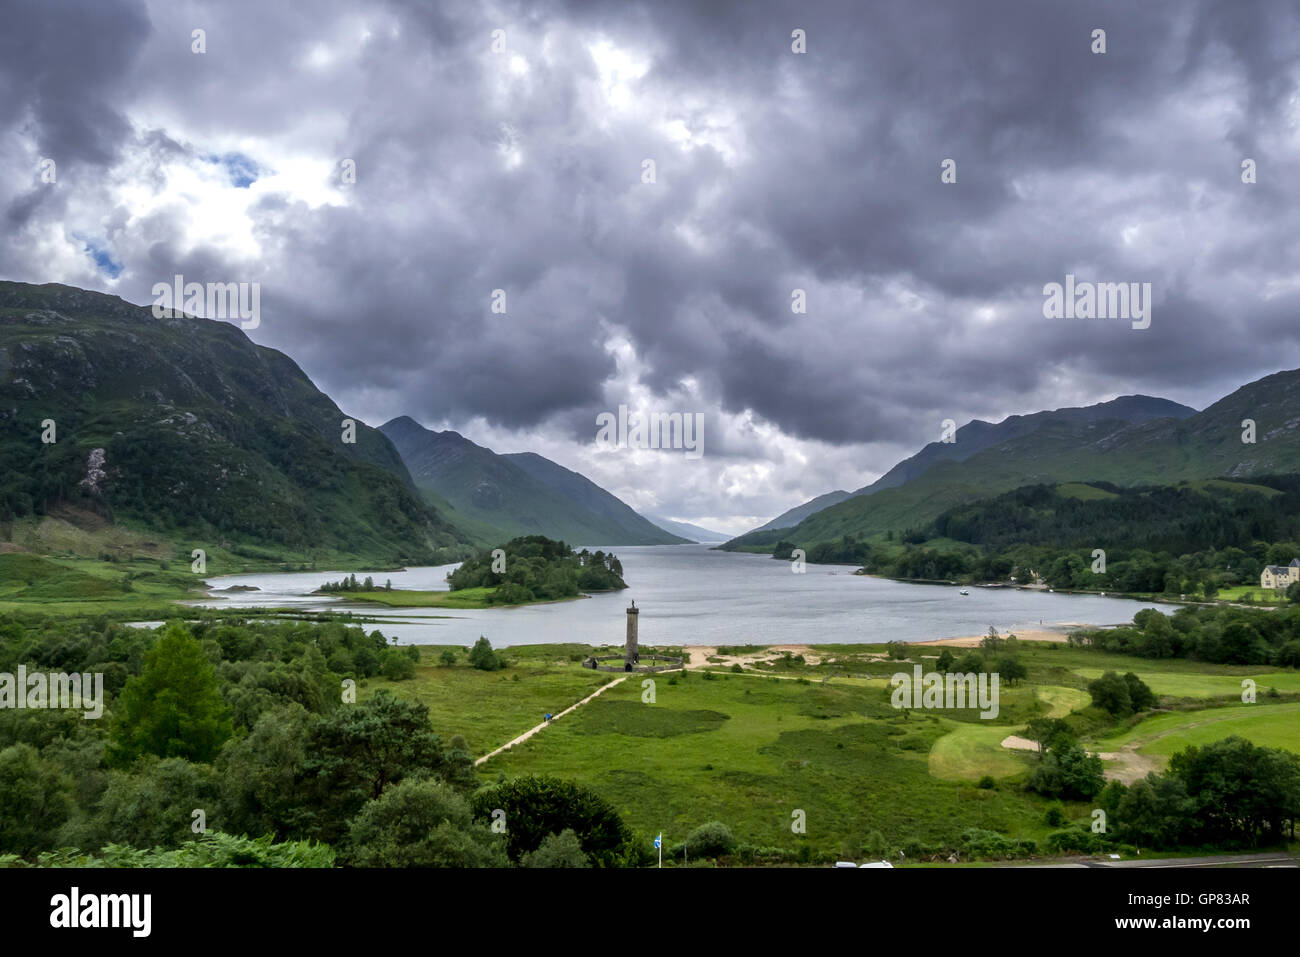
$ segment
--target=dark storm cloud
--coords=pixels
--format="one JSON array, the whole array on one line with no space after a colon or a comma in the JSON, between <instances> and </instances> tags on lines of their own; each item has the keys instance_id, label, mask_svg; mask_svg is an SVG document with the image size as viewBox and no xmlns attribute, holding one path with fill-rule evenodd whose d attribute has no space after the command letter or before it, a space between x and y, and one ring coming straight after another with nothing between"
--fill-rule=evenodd
<instances>
[{"instance_id":1,"label":"dark storm cloud","mask_svg":"<svg viewBox=\"0 0 1300 957\"><path fill-rule=\"evenodd\" d=\"M626 334L648 391L680 401L684 382L721 414L751 410L790 436L830 443L918 444L933 438L939 418L993 417L1127 392L1178 389L1201 404L1296 355L1295 241L1297 8L1285 2L929 3L464 3L105 4L20 5L0 52L0 135L114 177L128 145L135 175L163 192L163 168L178 157L241 155L261 179L301 158L356 163L357 183L323 205L269 191L248 210L260 254L246 257L180 228L170 206L133 218L107 211L124 296L147 302L149 285L174 274L262 281L264 322L253 337L290 353L333 395L354 396L376 415L542 429L589 443L595 414L616 403L620 372L608 341ZM1151 281L1157 310L1150 330L1042 318L1042 286L1070 272L1099 281ZM33 191L31 168L8 170L0 194L10 224L53 222L70 216L68 195ZM645 66L606 99L592 45L605 41ZM46 281L31 249L4 241L0 266L12 278ZM744 457L750 439L716 434L717 452ZM207 30L209 54L197 58L188 49L191 28ZM1241 184L1239 161L1257 159L1260 183ZM808 315L790 313L793 288L808 291ZM958 184L939 183L944 158L957 160ZM808 54L790 52L792 29L807 30ZM507 54L489 53L491 30L505 29ZM1106 55L1090 52L1090 32L1107 30ZM656 160L658 183L639 182L644 158ZM489 312L496 288L508 294L507 315Z\"/></svg>"}]
</instances>

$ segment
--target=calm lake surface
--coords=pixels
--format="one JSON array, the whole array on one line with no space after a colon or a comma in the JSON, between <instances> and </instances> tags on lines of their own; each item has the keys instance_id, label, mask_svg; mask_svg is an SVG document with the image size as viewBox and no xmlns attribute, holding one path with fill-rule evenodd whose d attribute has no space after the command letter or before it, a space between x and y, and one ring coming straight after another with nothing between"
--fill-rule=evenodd
<instances>
[{"instance_id":1,"label":"calm lake surface","mask_svg":"<svg viewBox=\"0 0 1300 957\"><path fill-rule=\"evenodd\" d=\"M401 643L471 644L482 634L495 646L572 642L599 645L624 643L625 608L634 599L640 609L639 634L642 645L672 645L815 643L881 643L983 634L992 625L1002 632L1085 623L1097 625L1126 623L1144 606L1171 613L1174 606L1105 597L972 587L966 597L955 587L901 583L851 574L856 566L808 565L804 574L793 574L790 563L759 555L714 551L703 545L614 547L630 587L625 591L552 604L486 610L392 609L309 594L324 582L342 578L353 569L223 576L207 580L212 590L241 585L259 588L251 592L217 592L198 604L213 607L269 607L360 612L385 620L374 627ZM445 577L455 564L373 574L379 583L391 578L394 588L426 590L447 589Z\"/></svg>"}]
</instances>

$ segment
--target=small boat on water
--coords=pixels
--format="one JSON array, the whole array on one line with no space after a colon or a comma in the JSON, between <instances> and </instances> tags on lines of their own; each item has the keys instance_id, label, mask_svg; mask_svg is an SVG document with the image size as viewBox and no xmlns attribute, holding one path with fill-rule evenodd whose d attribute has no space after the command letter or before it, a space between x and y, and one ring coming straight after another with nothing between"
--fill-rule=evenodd
<instances>
[{"instance_id":1,"label":"small boat on water","mask_svg":"<svg viewBox=\"0 0 1300 957\"><path fill-rule=\"evenodd\" d=\"M960 591L961 596L962 595L968 595L970 594L969 589L963 587Z\"/></svg>"}]
</instances>

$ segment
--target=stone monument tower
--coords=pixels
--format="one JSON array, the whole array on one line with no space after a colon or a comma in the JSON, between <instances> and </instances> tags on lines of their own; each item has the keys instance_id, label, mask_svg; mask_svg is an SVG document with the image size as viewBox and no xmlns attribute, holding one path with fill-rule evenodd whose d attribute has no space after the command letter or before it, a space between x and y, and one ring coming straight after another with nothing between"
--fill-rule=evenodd
<instances>
[{"instance_id":1,"label":"stone monument tower","mask_svg":"<svg viewBox=\"0 0 1300 957\"><path fill-rule=\"evenodd\" d=\"M633 667L637 665L639 660L638 641L638 618L639 612L633 600L626 612L626 633L625 662L627 666Z\"/></svg>"}]
</instances>

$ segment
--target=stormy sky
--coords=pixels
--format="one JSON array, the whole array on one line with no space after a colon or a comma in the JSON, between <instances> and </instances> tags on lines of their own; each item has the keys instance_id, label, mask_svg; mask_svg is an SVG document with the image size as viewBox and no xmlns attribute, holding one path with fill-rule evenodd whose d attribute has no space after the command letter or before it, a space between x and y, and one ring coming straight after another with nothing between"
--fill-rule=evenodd
<instances>
[{"instance_id":1,"label":"stormy sky","mask_svg":"<svg viewBox=\"0 0 1300 957\"><path fill-rule=\"evenodd\" d=\"M906 0L825 3L439 2L23 0L6 3L0 38L0 278L97 288L146 305L157 281L260 282L262 323L249 336L290 354L343 409L375 425L402 413L504 452L532 450L580 471L641 509L738 533L830 488L859 488L956 422L1148 393L1203 407L1245 382L1300 363L1300 8L1294 2ZM596 447L596 416L619 408L704 414L704 455ZM1116 319L1045 319L1043 286L1071 275L1093 282L1151 282L1151 327ZM792 311L793 290L804 290L806 312ZM955 182L942 182L944 160L955 161ZM505 313L491 311L496 289L505 291Z\"/></svg>"}]
</instances>

